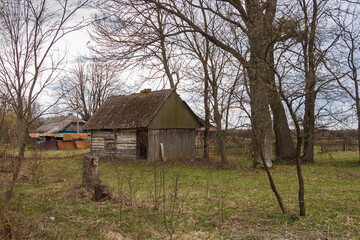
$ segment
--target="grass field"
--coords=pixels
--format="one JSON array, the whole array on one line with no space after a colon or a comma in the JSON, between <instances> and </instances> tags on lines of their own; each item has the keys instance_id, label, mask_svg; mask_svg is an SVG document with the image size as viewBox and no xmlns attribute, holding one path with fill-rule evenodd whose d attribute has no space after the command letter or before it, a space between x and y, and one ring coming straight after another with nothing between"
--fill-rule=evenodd
<instances>
[{"instance_id":1,"label":"grass field","mask_svg":"<svg viewBox=\"0 0 360 240\"><path fill-rule=\"evenodd\" d=\"M100 202L93 201L90 195L79 187L82 177L82 156L66 159L26 160L11 206L11 222L16 239L169 239L170 235L174 239L323 239L359 239L360 233L360 165L357 158L357 152L340 152L330 155L316 155L316 164L303 165L307 217L298 217L296 166L284 165L277 166L271 171L289 214L283 215L270 188L265 171L250 169L251 161L236 159L233 167L226 170L220 170L202 163L156 165L144 162L119 160L101 160L100 165L100 177L103 184L108 185L114 194L114 199ZM50 156L71 156L74 152L58 151ZM154 191L155 173L156 171L158 198L155 205ZM1 182L6 178L7 172L0 172Z\"/></svg>"}]
</instances>

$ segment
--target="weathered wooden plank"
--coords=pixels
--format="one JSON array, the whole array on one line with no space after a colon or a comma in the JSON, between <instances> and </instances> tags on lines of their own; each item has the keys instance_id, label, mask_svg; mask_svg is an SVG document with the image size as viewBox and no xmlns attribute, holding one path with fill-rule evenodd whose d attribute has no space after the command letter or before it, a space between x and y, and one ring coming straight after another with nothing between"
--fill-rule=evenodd
<instances>
[{"instance_id":1,"label":"weathered wooden plank","mask_svg":"<svg viewBox=\"0 0 360 240\"><path fill-rule=\"evenodd\" d=\"M136 146L136 143L116 143L116 145L120 145L123 146L121 145L130 146Z\"/></svg>"},{"instance_id":2,"label":"weathered wooden plank","mask_svg":"<svg viewBox=\"0 0 360 240\"><path fill-rule=\"evenodd\" d=\"M188 160L195 157L195 131L190 129L165 129L161 130L149 130L149 143L148 159L152 161L161 159L160 150L160 143L163 143L164 147L165 159L168 160L176 159L177 160Z\"/></svg>"},{"instance_id":3,"label":"weathered wooden plank","mask_svg":"<svg viewBox=\"0 0 360 240\"><path fill-rule=\"evenodd\" d=\"M96 147L104 147L104 144L93 144L95 143L91 144L91 146Z\"/></svg>"},{"instance_id":4,"label":"weathered wooden plank","mask_svg":"<svg viewBox=\"0 0 360 240\"><path fill-rule=\"evenodd\" d=\"M116 139L118 141L125 141L127 140L131 141L135 140L136 142L136 134L130 134L132 135L128 134L130 135L118 135Z\"/></svg>"},{"instance_id":5,"label":"weathered wooden plank","mask_svg":"<svg viewBox=\"0 0 360 240\"><path fill-rule=\"evenodd\" d=\"M116 144L116 148L118 149L123 148L132 148L136 149L136 144Z\"/></svg>"},{"instance_id":6,"label":"weathered wooden plank","mask_svg":"<svg viewBox=\"0 0 360 240\"><path fill-rule=\"evenodd\" d=\"M104 141L92 141L92 145L104 145Z\"/></svg>"},{"instance_id":7,"label":"weathered wooden plank","mask_svg":"<svg viewBox=\"0 0 360 240\"><path fill-rule=\"evenodd\" d=\"M102 138L93 137L91 140L91 151L96 151L103 150L104 148L104 139Z\"/></svg>"},{"instance_id":8,"label":"weathered wooden plank","mask_svg":"<svg viewBox=\"0 0 360 240\"><path fill-rule=\"evenodd\" d=\"M118 145L116 149L119 150L123 150L130 149L128 150L132 149L136 149L136 146L120 146Z\"/></svg>"},{"instance_id":9,"label":"weathered wooden plank","mask_svg":"<svg viewBox=\"0 0 360 240\"><path fill-rule=\"evenodd\" d=\"M116 142L119 143L127 143L136 144L136 139L117 139Z\"/></svg>"},{"instance_id":10,"label":"weathered wooden plank","mask_svg":"<svg viewBox=\"0 0 360 240\"><path fill-rule=\"evenodd\" d=\"M199 122L193 112L184 103L181 99L177 94L171 94L170 96L148 125L148 129L195 129L201 127Z\"/></svg>"},{"instance_id":11,"label":"weathered wooden plank","mask_svg":"<svg viewBox=\"0 0 360 240\"><path fill-rule=\"evenodd\" d=\"M95 138L99 138L110 139L108 140L112 139L115 139L115 134L117 134L113 131L103 131L99 130L97 131L93 131L91 134L92 137Z\"/></svg>"},{"instance_id":12,"label":"weathered wooden plank","mask_svg":"<svg viewBox=\"0 0 360 240\"><path fill-rule=\"evenodd\" d=\"M118 151L119 152L123 152L123 154L126 154L122 151L126 151L131 150L132 152L132 154L136 154L136 130L130 129L132 130L120 130L117 132L116 143L116 148Z\"/></svg>"}]
</instances>

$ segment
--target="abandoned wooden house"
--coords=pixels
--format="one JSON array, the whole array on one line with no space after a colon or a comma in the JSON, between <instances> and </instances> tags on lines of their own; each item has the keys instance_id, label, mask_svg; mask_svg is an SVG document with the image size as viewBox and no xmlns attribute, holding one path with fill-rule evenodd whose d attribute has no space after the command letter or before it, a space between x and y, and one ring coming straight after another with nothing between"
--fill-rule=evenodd
<instances>
[{"instance_id":1,"label":"abandoned wooden house","mask_svg":"<svg viewBox=\"0 0 360 240\"><path fill-rule=\"evenodd\" d=\"M149 89L145 89L139 93L127 95L109 97L100 107L84 126L85 129L91 132L91 152L98 156L111 155L135 159L142 159L150 161L163 159L167 160L180 159L191 159L195 157L195 143L196 129L202 126L198 118L188 106L179 96L174 89L155 91Z\"/></svg>"}]
</instances>

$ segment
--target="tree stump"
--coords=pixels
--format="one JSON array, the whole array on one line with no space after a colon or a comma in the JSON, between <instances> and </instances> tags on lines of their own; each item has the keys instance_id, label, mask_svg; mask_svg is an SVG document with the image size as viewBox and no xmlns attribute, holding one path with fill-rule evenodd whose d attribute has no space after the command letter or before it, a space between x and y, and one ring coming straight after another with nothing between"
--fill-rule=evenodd
<instances>
[{"instance_id":1,"label":"tree stump","mask_svg":"<svg viewBox=\"0 0 360 240\"><path fill-rule=\"evenodd\" d=\"M96 201L100 201L109 200L113 197L113 195L111 191L108 186L98 184L94 186L94 192L95 190L94 198Z\"/></svg>"},{"instance_id":2,"label":"tree stump","mask_svg":"<svg viewBox=\"0 0 360 240\"><path fill-rule=\"evenodd\" d=\"M84 187L88 187L91 188L96 185L100 184L99 173L99 157L97 157L91 154L89 154L84 156L83 167L83 179L82 184Z\"/></svg>"}]
</instances>

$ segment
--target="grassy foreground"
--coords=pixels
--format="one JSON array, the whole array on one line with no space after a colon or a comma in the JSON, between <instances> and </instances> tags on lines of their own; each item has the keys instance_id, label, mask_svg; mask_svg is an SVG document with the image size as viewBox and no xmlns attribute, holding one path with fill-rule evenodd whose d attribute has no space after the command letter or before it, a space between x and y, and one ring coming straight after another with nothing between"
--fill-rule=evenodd
<instances>
[{"instance_id":1,"label":"grassy foreground","mask_svg":"<svg viewBox=\"0 0 360 240\"><path fill-rule=\"evenodd\" d=\"M280 165L271 171L288 212L287 216L282 214L270 187L264 171L251 169L249 160L238 160L233 169L221 170L198 163L184 165L178 164L160 166L138 161L104 160L100 162L100 177L103 184L108 185L114 194L114 199L95 203L88 193L79 187L82 177L82 156L66 159L26 160L11 207L10 219L16 239L170 239L248 239L359 239L360 233L360 165L357 159L357 152L339 152L332 155L316 155L316 164L303 165L307 217L298 217L296 166ZM0 171L1 182L7 177L6 172ZM155 202L155 172L157 181L156 192L158 197ZM71 154L59 152L55 155ZM0 193L4 190L1 184Z\"/></svg>"}]
</instances>

